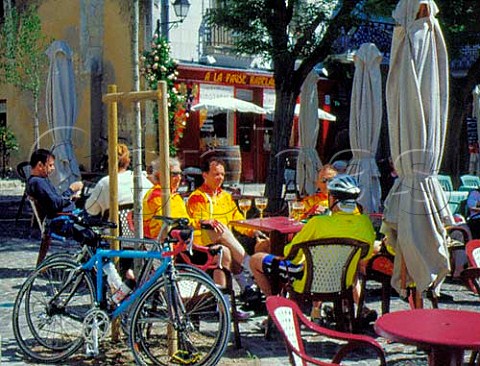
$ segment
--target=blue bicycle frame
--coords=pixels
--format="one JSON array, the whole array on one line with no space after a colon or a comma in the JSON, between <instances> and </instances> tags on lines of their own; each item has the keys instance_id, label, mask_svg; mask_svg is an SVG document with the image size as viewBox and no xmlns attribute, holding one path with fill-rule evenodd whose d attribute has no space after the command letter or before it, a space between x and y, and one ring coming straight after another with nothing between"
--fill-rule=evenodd
<instances>
[{"instance_id":1,"label":"blue bicycle frame","mask_svg":"<svg viewBox=\"0 0 480 366\"><path fill-rule=\"evenodd\" d=\"M170 256L163 256L165 251L149 251L127 250L114 250L98 249L95 255L91 258L81 267L83 270L90 271L96 266L98 274L103 274L103 259L106 258L113 259L111 258L153 259L157 259L161 260L161 264L155 271L147 281L133 291L128 297L124 299L114 311L110 314L113 319L123 313L131 304L147 290L165 273L172 260ZM97 275L96 284L96 300L99 304L103 299L103 275Z\"/></svg>"}]
</instances>

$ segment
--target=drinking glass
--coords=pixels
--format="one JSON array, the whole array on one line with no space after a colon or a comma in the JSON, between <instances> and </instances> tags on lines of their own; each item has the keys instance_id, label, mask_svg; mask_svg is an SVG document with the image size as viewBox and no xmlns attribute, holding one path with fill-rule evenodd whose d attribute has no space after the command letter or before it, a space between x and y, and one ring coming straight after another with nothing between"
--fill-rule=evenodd
<instances>
[{"instance_id":1,"label":"drinking glass","mask_svg":"<svg viewBox=\"0 0 480 366\"><path fill-rule=\"evenodd\" d=\"M252 202L251 199L245 198L243 198L238 200L240 210L243 212L245 219L247 219L247 212L250 210Z\"/></svg>"},{"instance_id":2,"label":"drinking glass","mask_svg":"<svg viewBox=\"0 0 480 366\"><path fill-rule=\"evenodd\" d=\"M263 219L263 212L266 208L268 203L268 198L262 197L257 197L259 198L255 198L255 204L257 208L260 212L260 219Z\"/></svg>"},{"instance_id":3,"label":"drinking glass","mask_svg":"<svg viewBox=\"0 0 480 366\"><path fill-rule=\"evenodd\" d=\"M296 199L296 195L294 194L289 193L285 195L285 201L287 202L288 208L288 217L290 221L293 221L292 212L293 203Z\"/></svg>"},{"instance_id":4,"label":"drinking glass","mask_svg":"<svg viewBox=\"0 0 480 366\"><path fill-rule=\"evenodd\" d=\"M305 206L303 202L299 201L296 201L292 203L292 216L295 220L300 221L303 214L305 210Z\"/></svg>"}]
</instances>

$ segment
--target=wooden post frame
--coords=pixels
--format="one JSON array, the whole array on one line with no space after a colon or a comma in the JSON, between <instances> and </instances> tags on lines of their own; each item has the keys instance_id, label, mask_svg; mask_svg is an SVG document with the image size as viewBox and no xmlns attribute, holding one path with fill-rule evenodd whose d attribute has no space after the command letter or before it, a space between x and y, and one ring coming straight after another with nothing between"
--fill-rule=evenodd
<instances>
[{"instance_id":1,"label":"wooden post frame","mask_svg":"<svg viewBox=\"0 0 480 366\"><path fill-rule=\"evenodd\" d=\"M102 102L107 104L108 114L108 141L110 189L109 216L109 220L117 224L117 228L112 231L113 236L119 236L118 221L118 158L117 154L118 136L118 102L132 105L141 101L152 100L157 101L159 113L159 140L160 178L160 183L162 187L162 214L166 216L170 216L170 208L169 195L170 191L169 168L169 144L168 105L166 81L160 81L158 85L158 90L130 92L117 92L117 85L109 85L107 94L103 96ZM114 322L112 329L112 338L115 342L119 337L119 322ZM119 241L112 241L110 249L119 250Z\"/></svg>"}]
</instances>

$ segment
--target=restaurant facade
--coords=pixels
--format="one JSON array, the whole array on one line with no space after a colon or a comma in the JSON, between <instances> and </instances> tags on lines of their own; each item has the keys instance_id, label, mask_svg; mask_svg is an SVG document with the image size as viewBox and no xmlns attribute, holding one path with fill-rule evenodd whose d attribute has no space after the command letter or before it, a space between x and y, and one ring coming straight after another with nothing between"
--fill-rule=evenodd
<instances>
[{"instance_id":1,"label":"restaurant facade","mask_svg":"<svg viewBox=\"0 0 480 366\"><path fill-rule=\"evenodd\" d=\"M192 111L187 122L187 126L180 144L179 156L185 166L198 166L204 157L209 155L210 150L229 150L231 154L238 154L241 158L240 182L264 182L267 174L271 148L272 138L273 114L275 102L275 82L272 73L255 70L233 69L194 64L180 63L178 69L179 74L178 79L180 87L188 89L192 97L192 105L217 98L232 97L256 104L267 110L266 114L225 112L213 115L206 110ZM319 96L319 106L327 112L330 108L330 98L329 91L334 86L331 81L322 79L318 84ZM291 147L296 147L298 143L298 118L294 119L294 130L292 134ZM319 147L328 134L328 122L321 122L321 132L319 136Z\"/></svg>"}]
</instances>

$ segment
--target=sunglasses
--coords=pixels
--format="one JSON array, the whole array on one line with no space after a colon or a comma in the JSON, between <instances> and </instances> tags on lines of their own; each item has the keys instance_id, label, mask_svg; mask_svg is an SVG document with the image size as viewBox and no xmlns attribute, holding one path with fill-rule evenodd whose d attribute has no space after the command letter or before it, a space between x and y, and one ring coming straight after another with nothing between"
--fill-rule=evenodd
<instances>
[{"instance_id":1,"label":"sunglasses","mask_svg":"<svg viewBox=\"0 0 480 366\"><path fill-rule=\"evenodd\" d=\"M329 178L322 178L320 181L320 182L325 183L327 183L331 181L333 179Z\"/></svg>"},{"instance_id":2,"label":"sunglasses","mask_svg":"<svg viewBox=\"0 0 480 366\"><path fill-rule=\"evenodd\" d=\"M182 172L180 171L174 171L170 172L170 175L173 176L181 176L182 174Z\"/></svg>"}]
</instances>

